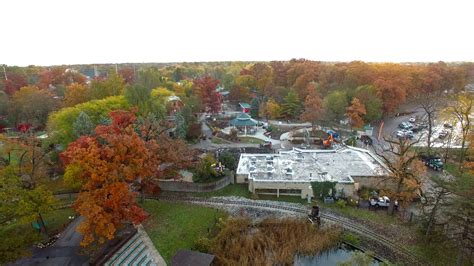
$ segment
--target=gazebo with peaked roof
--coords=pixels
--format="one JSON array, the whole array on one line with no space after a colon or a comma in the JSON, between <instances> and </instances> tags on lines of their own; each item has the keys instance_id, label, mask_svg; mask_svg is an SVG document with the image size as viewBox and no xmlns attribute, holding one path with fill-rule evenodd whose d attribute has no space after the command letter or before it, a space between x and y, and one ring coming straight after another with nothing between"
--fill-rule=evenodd
<instances>
[{"instance_id":1,"label":"gazebo with peaked roof","mask_svg":"<svg viewBox=\"0 0 474 266\"><path fill-rule=\"evenodd\" d=\"M234 119L230 121L230 125L235 127L239 129L239 130L243 130L245 135L247 134L247 128L251 128L256 129L258 122L257 120L251 118L250 115L249 115L245 113L241 113Z\"/></svg>"}]
</instances>

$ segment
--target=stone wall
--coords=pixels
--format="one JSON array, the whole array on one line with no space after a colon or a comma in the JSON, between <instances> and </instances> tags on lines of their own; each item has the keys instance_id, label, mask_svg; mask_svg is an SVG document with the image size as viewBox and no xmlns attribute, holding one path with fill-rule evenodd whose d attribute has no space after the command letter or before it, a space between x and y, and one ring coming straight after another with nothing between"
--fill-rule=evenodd
<instances>
[{"instance_id":1,"label":"stone wall","mask_svg":"<svg viewBox=\"0 0 474 266\"><path fill-rule=\"evenodd\" d=\"M221 189L230 184L233 183L233 174L229 174L223 178L214 182L208 183L196 183L179 181L169 180L160 180L159 183L160 189L164 191L183 192L208 192L215 191Z\"/></svg>"}]
</instances>

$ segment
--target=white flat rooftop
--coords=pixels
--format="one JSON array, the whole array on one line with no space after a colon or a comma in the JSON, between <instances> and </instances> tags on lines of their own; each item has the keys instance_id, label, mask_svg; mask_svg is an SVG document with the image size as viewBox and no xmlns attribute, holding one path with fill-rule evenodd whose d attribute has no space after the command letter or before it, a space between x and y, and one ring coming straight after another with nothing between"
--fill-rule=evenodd
<instances>
[{"instance_id":1,"label":"white flat rooftop","mask_svg":"<svg viewBox=\"0 0 474 266\"><path fill-rule=\"evenodd\" d=\"M294 149L291 151L282 151L278 154L241 154L237 170L237 175L248 175L250 179L257 181L292 182L316 182L329 181L343 183L354 183L352 177L363 177L384 176L389 173L387 169L382 162L367 150L350 147L346 147L336 150L306 150Z\"/></svg>"}]
</instances>

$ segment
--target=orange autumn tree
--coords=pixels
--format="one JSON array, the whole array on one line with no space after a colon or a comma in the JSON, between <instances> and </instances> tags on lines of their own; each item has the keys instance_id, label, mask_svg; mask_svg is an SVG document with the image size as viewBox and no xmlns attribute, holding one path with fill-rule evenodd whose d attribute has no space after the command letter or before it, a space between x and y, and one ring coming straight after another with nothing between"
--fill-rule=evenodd
<instances>
[{"instance_id":1,"label":"orange autumn tree","mask_svg":"<svg viewBox=\"0 0 474 266\"><path fill-rule=\"evenodd\" d=\"M358 98L354 98L351 103L351 106L347 107L346 110L346 114L348 118L349 116L351 123L351 125L357 128L362 127L364 123L363 116L366 115L366 109L364 105L362 104Z\"/></svg>"},{"instance_id":2,"label":"orange autumn tree","mask_svg":"<svg viewBox=\"0 0 474 266\"><path fill-rule=\"evenodd\" d=\"M84 235L81 245L86 246L96 241L102 243L113 238L118 229L128 222L138 224L146 218L146 212L136 204L136 193L130 189L141 183L142 178L154 176L160 164L157 151L158 147L156 139L150 139L146 141L135 131L134 124L136 118L133 113L124 111L110 112L112 123L108 125L100 125L96 127L94 136L83 136L69 145L67 150L60 155L67 167L74 167L82 187L74 206L77 212L85 218L77 230Z\"/></svg>"}]
</instances>

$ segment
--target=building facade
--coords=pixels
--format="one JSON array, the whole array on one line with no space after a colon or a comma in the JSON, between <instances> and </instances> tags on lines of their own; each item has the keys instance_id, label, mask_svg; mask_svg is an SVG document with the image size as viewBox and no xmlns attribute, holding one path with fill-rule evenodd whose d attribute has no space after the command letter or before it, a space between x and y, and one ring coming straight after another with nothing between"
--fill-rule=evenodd
<instances>
[{"instance_id":1,"label":"building facade","mask_svg":"<svg viewBox=\"0 0 474 266\"><path fill-rule=\"evenodd\" d=\"M241 154L236 174L236 183L248 183L249 192L260 194L285 195L299 195L303 198L314 197L311 182L321 182L325 181L336 182L336 194L348 196L354 196L359 187L364 186L373 187L375 183L382 181L389 173L388 168L374 155L367 150L353 147L344 147L334 150L307 150L294 148L290 151L281 151L277 154Z\"/></svg>"}]
</instances>

